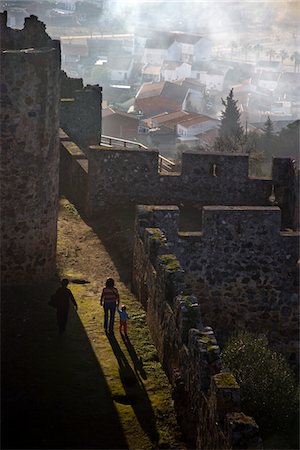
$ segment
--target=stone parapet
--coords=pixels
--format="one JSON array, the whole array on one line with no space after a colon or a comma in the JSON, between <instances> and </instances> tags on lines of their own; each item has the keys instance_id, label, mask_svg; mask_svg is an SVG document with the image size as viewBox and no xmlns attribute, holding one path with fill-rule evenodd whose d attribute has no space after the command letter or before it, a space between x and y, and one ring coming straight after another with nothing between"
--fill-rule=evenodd
<instances>
[{"instance_id":1,"label":"stone parapet","mask_svg":"<svg viewBox=\"0 0 300 450\"><path fill-rule=\"evenodd\" d=\"M87 85L81 89L75 90L76 84L76 80L70 79L67 80L63 73L63 81L64 79L62 95L72 95L72 97L62 97L60 103L60 126L76 143L85 149L85 153L88 153L88 147L91 145L96 145L100 143L101 129L102 92L102 88L97 85ZM68 84L70 85L68 89Z\"/></svg>"},{"instance_id":2,"label":"stone parapet","mask_svg":"<svg viewBox=\"0 0 300 450\"><path fill-rule=\"evenodd\" d=\"M144 204L153 205L174 205L195 206L199 207L208 205L247 206L268 206L279 205L282 212L283 221L282 228L296 228L298 221L295 214L297 208L295 192L296 174L292 172L290 176L291 182L286 186L286 176L276 172L276 188L272 179L252 179L248 177L248 155L203 154L192 152L182 153L182 173L170 174L159 173L157 151L149 150L110 148L93 146L89 148L88 155L90 162L90 170L89 174L91 190L89 194L91 199L91 213L95 215L99 214L100 209L106 209L121 202L130 205ZM290 158L285 158L285 166L289 166ZM274 166L278 166L274 158Z\"/></svg>"},{"instance_id":3,"label":"stone parapet","mask_svg":"<svg viewBox=\"0 0 300 450\"><path fill-rule=\"evenodd\" d=\"M147 311L147 321L163 367L173 387L174 406L183 431L193 448L222 449L232 448L233 442L238 442L237 436L233 434L231 429L225 427L226 416L240 411L239 387L231 373L221 373L220 350L212 328L203 326L203 320L201 312L201 303L186 282L186 273L181 265L179 257L174 254L174 248L178 223L178 207L165 207L165 218L163 212L163 207L139 206L137 210L135 233L133 264L133 288ZM256 442L250 432L248 448L254 448L250 442ZM170 235L170 242L166 236Z\"/></svg>"}]
</instances>

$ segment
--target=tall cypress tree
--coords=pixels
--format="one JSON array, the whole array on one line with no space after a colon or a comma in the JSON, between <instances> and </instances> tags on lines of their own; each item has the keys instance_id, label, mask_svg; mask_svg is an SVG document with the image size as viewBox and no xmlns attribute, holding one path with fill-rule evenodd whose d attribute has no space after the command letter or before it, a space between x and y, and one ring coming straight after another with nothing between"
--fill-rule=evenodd
<instances>
[{"instance_id":1,"label":"tall cypress tree","mask_svg":"<svg viewBox=\"0 0 300 450\"><path fill-rule=\"evenodd\" d=\"M274 128L273 123L270 118L269 115L268 117L265 123L264 122L264 126L263 130L266 137L269 138L273 136L274 134Z\"/></svg>"},{"instance_id":2,"label":"tall cypress tree","mask_svg":"<svg viewBox=\"0 0 300 450\"><path fill-rule=\"evenodd\" d=\"M238 152L241 151L244 132L243 128L240 122L240 113L237 104L238 101L233 99L233 90L232 88L226 100L221 99L225 109L222 113L221 120L221 125L219 129L219 136L216 141L215 148L220 151Z\"/></svg>"}]
</instances>

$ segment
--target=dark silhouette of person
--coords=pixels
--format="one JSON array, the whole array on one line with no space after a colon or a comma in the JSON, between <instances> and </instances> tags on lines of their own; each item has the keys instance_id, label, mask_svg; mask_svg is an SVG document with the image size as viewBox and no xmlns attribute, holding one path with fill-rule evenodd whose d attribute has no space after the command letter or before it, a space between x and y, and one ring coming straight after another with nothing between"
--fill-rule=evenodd
<instances>
[{"instance_id":1,"label":"dark silhouette of person","mask_svg":"<svg viewBox=\"0 0 300 450\"><path fill-rule=\"evenodd\" d=\"M117 288L114 287L114 279L108 278L102 292L100 300L100 305L104 307L104 328L106 333L108 330L108 314L109 316L109 332L113 334L114 322L115 314L117 306L119 306L119 294Z\"/></svg>"},{"instance_id":2,"label":"dark silhouette of person","mask_svg":"<svg viewBox=\"0 0 300 450\"><path fill-rule=\"evenodd\" d=\"M77 312L78 306L72 293L70 289L67 288L69 281L68 279L61 279L61 287L56 290L55 296L55 300L57 312L57 320L59 332L62 335L65 331L68 317L69 307L70 301L71 301Z\"/></svg>"}]
</instances>

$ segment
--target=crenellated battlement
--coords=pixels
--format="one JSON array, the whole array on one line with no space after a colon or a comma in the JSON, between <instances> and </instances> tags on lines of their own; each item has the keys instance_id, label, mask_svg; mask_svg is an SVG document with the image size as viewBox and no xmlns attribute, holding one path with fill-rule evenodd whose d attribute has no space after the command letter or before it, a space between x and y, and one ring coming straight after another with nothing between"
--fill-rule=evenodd
<instances>
[{"instance_id":1,"label":"crenellated battlement","mask_svg":"<svg viewBox=\"0 0 300 450\"><path fill-rule=\"evenodd\" d=\"M199 207L208 205L249 206L270 206L277 202L281 208L283 221L282 228L295 228L296 224L295 216L296 202L296 175L291 159L285 159L285 166L290 169L289 186L285 185L286 179L285 175L280 175L276 169L276 183L271 179L253 179L248 176L248 155L201 154L190 151L182 154L182 172L175 174L164 174L158 172L158 152L154 150L135 150L109 149L98 146L94 146L89 148L89 186L90 210L93 215L99 214L100 210L115 206L120 203L129 205L144 204L173 204ZM278 167L277 159L274 159L274 168ZM280 194L280 189L284 190L284 198ZM275 186L275 197L273 198Z\"/></svg>"},{"instance_id":2,"label":"crenellated battlement","mask_svg":"<svg viewBox=\"0 0 300 450\"><path fill-rule=\"evenodd\" d=\"M241 448L246 442L249 448L261 448L261 441L258 428L254 420L240 413L240 394L239 387L231 373L221 372L220 349L215 335L202 314L202 299L196 296L186 276L187 272L181 263L181 254L175 254L179 213L177 207L137 206L133 263L133 287L138 297L147 310L147 320L162 364L173 386L174 404L179 421L184 431L196 448ZM240 433L234 435L234 426L240 418Z\"/></svg>"},{"instance_id":3,"label":"crenellated battlement","mask_svg":"<svg viewBox=\"0 0 300 450\"><path fill-rule=\"evenodd\" d=\"M87 151L89 145L97 144L100 142L101 130L102 87L98 85L89 85L79 88L81 80L69 79L67 83L64 74L62 75L63 80L60 104L60 125L65 132L68 133L73 140ZM66 95L71 95L71 97L66 97Z\"/></svg>"},{"instance_id":4,"label":"crenellated battlement","mask_svg":"<svg viewBox=\"0 0 300 450\"><path fill-rule=\"evenodd\" d=\"M199 299L205 325L209 324L216 330L221 341L227 338L231 329L246 329L250 331L267 334L271 344L284 353L293 361L298 353L298 325L297 308L299 279L297 265L300 233L290 231L280 232L280 209L276 207L254 207L204 206L202 214L202 231L194 233L179 232L179 209L175 207L164 207L138 206L137 213L136 238L143 239L145 250L149 247L148 241L145 237L148 229L156 229L156 235L163 234L165 253L172 253L177 259L184 274L185 283Z\"/></svg>"}]
</instances>

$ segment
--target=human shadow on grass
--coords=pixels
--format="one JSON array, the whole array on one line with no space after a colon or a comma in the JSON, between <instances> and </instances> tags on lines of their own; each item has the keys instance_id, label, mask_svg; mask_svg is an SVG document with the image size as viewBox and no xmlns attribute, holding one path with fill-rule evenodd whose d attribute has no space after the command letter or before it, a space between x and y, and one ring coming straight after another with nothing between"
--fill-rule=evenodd
<instances>
[{"instance_id":1,"label":"human shadow on grass","mask_svg":"<svg viewBox=\"0 0 300 450\"><path fill-rule=\"evenodd\" d=\"M133 362L135 371L140 375L142 379L146 380L147 379L147 375L145 371L143 366L142 357L138 357L136 353L135 349L130 340L128 335L126 334L121 334L122 339Z\"/></svg>"},{"instance_id":2,"label":"human shadow on grass","mask_svg":"<svg viewBox=\"0 0 300 450\"><path fill-rule=\"evenodd\" d=\"M157 430L154 412L146 390L139 375L133 371L116 338L115 335L110 333L108 337L111 346L119 365L119 372L121 381L126 394L125 396L116 395L112 398L117 402L125 404L130 404L132 407L141 427L148 436L153 444L157 446L159 439L159 434Z\"/></svg>"},{"instance_id":3,"label":"human shadow on grass","mask_svg":"<svg viewBox=\"0 0 300 450\"><path fill-rule=\"evenodd\" d=\"M110 390L81 321L75 310L71 308L65 335L59 336L56 321L56 311L47 305L50 296L58 286L55 281L52 285L34 286L23 288L8 288L2 290L2 403L2 425L1 448L13 449L126 449L128 446Z\"/></svg>"}]
</instances>

